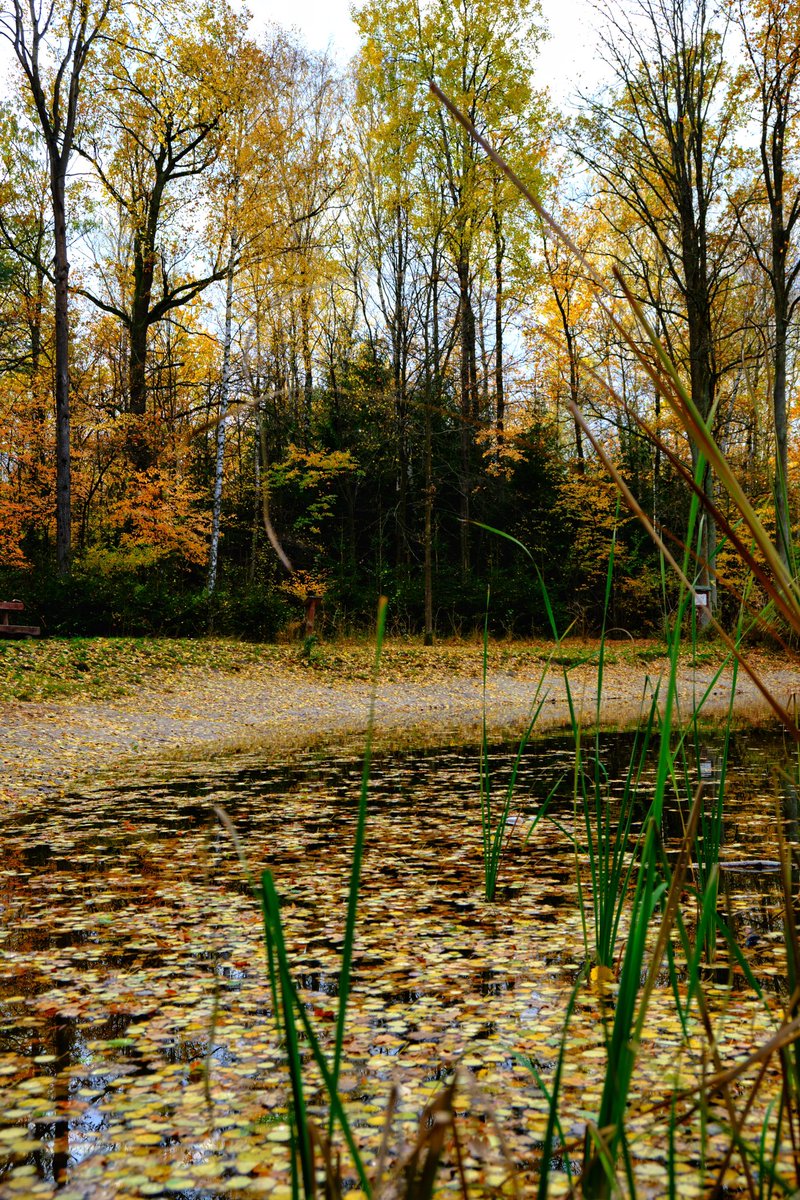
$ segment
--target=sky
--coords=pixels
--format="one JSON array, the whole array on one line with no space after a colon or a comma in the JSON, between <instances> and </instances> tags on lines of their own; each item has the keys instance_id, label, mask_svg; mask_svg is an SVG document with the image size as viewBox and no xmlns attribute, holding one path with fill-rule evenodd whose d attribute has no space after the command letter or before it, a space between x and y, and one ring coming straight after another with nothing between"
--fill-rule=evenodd
<instances>
[{"instance_id":1,"label":"sky","mask_svg":"<svg viewBox=\"0 0 800 1200\"><path fill-rule=\"evenodd\" d=\"M541 0L544 20L551 34L539 53L537 80L539 86L549 85L554 100L560 103L567 101L578 89L589 90L599 82L600 75L593 34L595 12L588 0ZM351 0L290 0L247 0L247 6L254 14L253 30L254 34L266 21L297 29L311 49L323 50L329 47L343 64L357 49L357 33L350 16Z\"/></svg>"},{"instance_id":2,"label":"sky","mask_svg":"<svg viewBox=\"0 0 800 1200\"><path fill-rule=\"evenodd\" d=\"M590 0L541 0L544 21L551 34L540 50L536 73L539 86L548 86L555 102L564 106L579 90L590 91L600 80L600 65L594 49L596 42L592 32L596 16ZM350 17L351 0L270 0L243 0L253 15L252 33L256 34L267 22L296 29L309 47L319 51L330 48L343 66L355 52L358 45L356 28ZM5 40L0 39L0 91L6 90L12 56Z\"/></svg>"}]
</instances>

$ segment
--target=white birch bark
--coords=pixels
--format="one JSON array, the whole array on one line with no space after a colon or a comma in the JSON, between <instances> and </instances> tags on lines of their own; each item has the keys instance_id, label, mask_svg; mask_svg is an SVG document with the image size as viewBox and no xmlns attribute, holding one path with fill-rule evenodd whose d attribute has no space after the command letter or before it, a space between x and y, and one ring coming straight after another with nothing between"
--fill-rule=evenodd
<instances>
[{"instance_id":1,"label":"white birch bark","mask_svg":"<svg viewBox=\"0 0 800 1200\"><path fill-rule=\"evenodd\" d=\"M226 301L219 411L217 427L215 474L207 591L211 596L216 588L220 531L224 459L227 417L230 396L233 288L238 245L236 235L232 233L230 252L226 276Z\"/></svg>"}]
</instances>

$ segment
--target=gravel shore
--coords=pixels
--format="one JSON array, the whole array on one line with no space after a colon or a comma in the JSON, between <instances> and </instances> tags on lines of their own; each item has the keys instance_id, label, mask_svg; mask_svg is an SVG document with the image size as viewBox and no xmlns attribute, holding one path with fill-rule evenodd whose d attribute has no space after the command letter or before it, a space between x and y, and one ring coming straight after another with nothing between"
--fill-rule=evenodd
<instances>
[{"instance_id":1,"label":"gravel shore","mask_svg":"<svg viewBox=\"0 0 800 1200\"><path fill-rule=\"evenodd\" d=\"M8 801L43 791L57 792L109 768L131 771L175 756L197 760L239 750L269 751L326 739L338 741L363 734L369 716L370 686L368 679L338 680L330 673L302 672L264 663L232 676L189 667L137 689L135 694L109 701L64 701L48 703L10 703L1 706L3 737L0 758L0 791ZM420 670L379 682L376 706L376 735L396 740L461 740L478 734L483 707L479 649L462 668L436 671L420 652ZM606 666L601 723L609 728L634 724L648 694L666 667L657 660L644 666L618 663ZM542 677L540 668L534 666L490 673L486 691L487 720L493 731L513 733L524 724ZM708 719L724 719L730 701L731 673L727 668L715 683L713 667L683 668L679 692L681 709L685 712L711 688L703 710ZM550 668L542 682L543 705L537 728L555 728L568 724L565 678L557 668ZM593 723L596 707L597 667L587 665L570 669L570 687L586 724ZM740 672L735 705L738 720L750 722L770 720L770 709L752 681ZM783 670L772 660L760 673L782 705L800 688L800 674L790 666Z\"/></svg>"}]
</instances>

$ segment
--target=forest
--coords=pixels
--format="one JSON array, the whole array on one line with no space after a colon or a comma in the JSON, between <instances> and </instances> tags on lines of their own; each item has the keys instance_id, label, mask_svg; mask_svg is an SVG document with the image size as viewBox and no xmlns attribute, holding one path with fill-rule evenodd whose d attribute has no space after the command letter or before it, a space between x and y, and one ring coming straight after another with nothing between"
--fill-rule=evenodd
<instances>
[{"instance_id":1,"label":"forest","mask_svg":"<svg viewBox=\"0 0 800 1200\"><path fill-rule=\"evenodd\" d=\"M800 194L800 6L790 0L737 0L719 10L701 0L645 0L605 6L598 49L609 82L562 111L531 79L544 31L537 4L480 0L366 0L356 14L361 49L346 70L278 27L252 36L247 16L220 2L166 0L154 11L113 0L3 0L0 23L9 79L0 114L0 594L21 598L46 633L232 633L263 638L307 627L312 609L322 630L347 633L372 622L377 594L388 596L390 629L431 639L481 627L488 602L493 632L524 635L548 630L546 607L532 589L531 563L504 533L525 546L546 583L558 626L589 635L600 625L611 536L617 538L609 625L636 635L659 631L676 600L645 530L624 507L592 443L601 446L654 526L679 543L686 535L692 470L711 504L694 547L697 574L724 624L732 619L745 568L714 528L727 496L663 402L624 288L638 304L789 566L797 512L798 439L795 421ZM569 235L559 240L495 163L429 91L434 80ZM595 300L600 277L624 300L616 320Z\"/></svg>"}]
</instances>

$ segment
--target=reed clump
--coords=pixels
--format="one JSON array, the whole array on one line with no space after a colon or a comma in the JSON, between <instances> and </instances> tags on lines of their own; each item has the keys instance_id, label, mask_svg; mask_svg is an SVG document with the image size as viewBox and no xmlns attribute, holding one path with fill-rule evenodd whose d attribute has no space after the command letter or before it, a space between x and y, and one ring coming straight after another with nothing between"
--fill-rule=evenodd
<instances>
[{"instance_id":1,"label":"reed clump","mask_svg":"<svg viewBox=\"0 0 800 1200\"><path fill-rule=\"evenodd\" d=\"M570 688L569 665L563 664L574 744L571 829L564 826L574 849L578 901L584 924L585 961L565 1008L563 1036L549 1070L520 1055L548 1108L536 1182L539 1200L555 1193L593 1198L638 1194L636 1128L646 1121L648 1141L664 1148L668 1196L681 1196L683 1175L678 1147L691 1123L699 1120L699 1139L692 1151L711 1195L729 1194L730 1171L735 1169L736 1193L759 1199L800 1190L800 870L779 809L781 895L788 984L773 1030L734 1063L722 1061L709 982L720 941L747 986L772 1013L774 1009L742 952L718 901L726 774L733 710L731 697L720 760L709 778L703 766L701 714L713 684L682 714L677 686L682 644L688 632L692 654L701 652L695 602L697 578L712 565L698 560L696 534L710 503L699 481L708 463L728 496L730 517L715 507L712 515L768 603L756 613L744 594L733 634L711 620L737 671L749 674L794 744L800 746L797 715L766 688L745 648L748 628L777 617L794 638L800 637L800 592L633 295L618 277L628 309L621 317L610 288L597 279L598 301L700 453L695 472L681 471L693 499L680 563L634 498L578 408L573 413L617 484L620 496L646 527L678 585L678 604L667 627L667 669L643 691L642 715L620 796L611 797L598 734L587 738ZM449 1078L421 1116L418 1140L413 1146L391 1152L395 1094L386 1110L377 1162L367 1164L339 1089L368 802L372 717L361 787L339 979L339 1003L332 1047L320 1037L294 983L274 880L266 873L259 886L275 1018L284 1049L291 1094L292 1196L340 1196L355 1180L363 1195L423 1200L436 1194L445 1165L447 1194L478 1195L464 1166L457 1103L458 1073ZM655 989L668 988L686 1044L701 1042L703 1070L697 1084L681 1088L664 1079L663 1092L633 1106L631 1086ZM486 901L496 900L498 879L518 823L511 821L524 768L525 750L544 701L544 671L504 792L493 800L485 715L480 760L480 832ZM575 1139L564 1101L564 1082L571 1068L568 1036L577 999L586 988L595 990L604 1036L604 1072L598 1102L581 1139ZM528 199L545 225L580 259L580 252L461 112L434 86L437 97ZM312 1063L326 1095L328 1119L324 1129L309 1118L306 1101L307 1073ZM666 798L681 801L685 827L677 849L666 842L663 821ZM507 1156L491 1194L515 1194L515 1163ZM595 728L600 728L607 635L598 649ZM655 759L655 779L644 804L639 785L646 755ZM552 625L554 662L563 636L556 627L543 579L538 577ZM797 796L800 775L795 764L781 785ZM556 818L541 805L528 832ZM726 1148L711 1161L711 1125L718 1148L721 1129ZM606 613L615 561L612 541L606 585ZM669 456L657 433L637 418L644 433ZM385 618L385 604L378 620L376 677ZM750 1128L755 1111L763 1113L756 1137ZM487 676L487 638L484 634L483 677ZM774 1071L781 1073L777 1091L769 1082Z\"/></svg>"}]
</instances>

